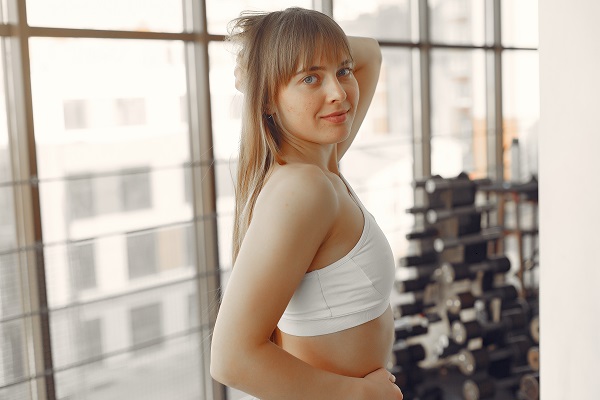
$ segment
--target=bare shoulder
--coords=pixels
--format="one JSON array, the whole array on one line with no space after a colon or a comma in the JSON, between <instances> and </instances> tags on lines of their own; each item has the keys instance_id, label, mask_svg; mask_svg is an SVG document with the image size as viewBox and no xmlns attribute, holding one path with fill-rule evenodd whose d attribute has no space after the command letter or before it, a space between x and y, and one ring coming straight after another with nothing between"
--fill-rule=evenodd
<instances>
[{"instance_id":1,"label":"bare shoulder","mask_svg":"<svg viewBox=\"0 0 600 400\"><path fill-rule=\"evenodd\" d=\"M301 164L280 166L272 174L258 197L255 209L255 216L263 212L276 213L280 212L301 215L312 218L326 218L320 222L325 222L330 218L332 223L338 208L338 200L336 191L331 181L321 169L313 165Z\"/></svg>"}]
</instances>

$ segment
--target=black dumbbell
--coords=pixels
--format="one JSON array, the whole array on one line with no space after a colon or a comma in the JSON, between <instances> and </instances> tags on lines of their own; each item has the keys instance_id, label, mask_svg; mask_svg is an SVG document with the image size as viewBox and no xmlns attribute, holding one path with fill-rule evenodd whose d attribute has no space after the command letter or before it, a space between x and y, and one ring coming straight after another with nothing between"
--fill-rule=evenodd
<instances>
[{"instance_id":1,"label":"black dumbbell","mask_svg":"<svg viewBox=\"0 0 600 400\"><path fill-rule=\"evenodd\" d=\"M520 383L519 389L517 393L520 400L539 400L539 371L534 373L526 374L521 378Z\"/></svg>"},{"instance_id":2,"label":"black dumbbell","mask_svg":"<svg viewBox=\"0 0 600 400\"><path fill-rule=\"evenodd\" d=\"M434 248L439 254L445 250L456 247L474 245L488 242L492 240L496 240L502 237L503 231L501 227L494 227L490 228L484 229L477 233L456 237L436 238L434 242Z\"/></svg>"},{"instance_id":3,"label":"black dumbbell","mask_svg":"<svg viewBox=\"0 0 600 400\"><path fill-rule=\"evenodd\" d=\"M523 358L532 344L526 337L519 337L514 339L504 347L491 350L484 348L474 350L462 349L455 357L454 362L463 374L469 376L487 369L490 374L497 375L497 372L506 372L504 371L493 371L493 364L504 365L508 362L512 362Z\"/></svg>"},{"instance_id":4,"label":"black dumbbell","mask_svg":"<svg viewBox=\"0 0 600 400\"><path fill-rule=\"evenodd\" d=\"M408 338L426 334L428 333L428 325L425 319L421 321L416 323L397 323L402 321L396 321L395 328L395 341L404 340Z\"/></svg>"},{"instance_id":5,"label":"black dumbbell","mask_svg":"<svg viewBox=\"0 0 600 400\"><path fill-rule=\"evenodd\" d=\"M514 393L519 386L522 378L526 373L524 371L502 379L495 379L485 374L474 376L463 383L463 396L465 400L472 400L489 399L494 398L498 390L507 390Z\"/></svg>"},{"instance_id":6,"label":"black dumbbell","mask_svg":"<svg viewBox=\"0 0 600 400\"><path fill-rule=\"evenodd\" d=\"M533 371L539 371L540 366L540 362L539 357L540 357L539 348L538 346L533 346L528 350L527 357L528 365L530 366Z\"/></svg>"},{"instance_id":7,"label":"black dumbbell","mask_svg":"<svg viewBox=\"0 0 600 400\"><path fill-rule=\"evenodd\" d=\"M426 358L426 352L424 346L420 344L411 344L413 345L400 346L396 346L392 351L392 364L396 366L405 366L414 364Z\"/></svg>"},{"instance_id":8,"label":"black dumbbell","mask_svg":"<svg viewBox=\"0 0 600 400\"><path fill-rule=\"evenodd\" d=\"M430 264L437 262L438 258L437 253L433 252L425 253L418 255L410 255L399 259L399 265L403 267L417 266L421 265Z\"/></svg>"},{"instance_id":9,"label":"black dumbbell","mask_svg":"<svg viewBox=\"0 0 600 400\"><path fill-rule=\"evenodd\" d=\"M431 209L426 212L426 219L430 224L434 224L440 221L455 217L466 216L475 214L479 214L490 211L495 209L495 205L488 204L490 205L482 205L480 206L470 205L452 208L450 209Z\"/></svg>"},{"instance_id":10,"label":"black dumbbell","mask_svg":"<svg viewBox=\"0 0 600 400\"><path fill-rule=\"evenodd\" d=\"M511 331L525 327L527 323L526 319L526 315L522 310L516 309L504 311L499 322L490 322L484 323L476 320L465 322L457 320L452 323L450 335L453 340L462 345L466 344L470 339L477 338L482 338L484 345L486 344L499 342L504 335Z\"/></svg>"},{"instance_id":11,"label":"black dumbbell","mask_svg":"<svg viewBox=\"0 0 600 400\"><path fill-rule=\"evenodd\" d=\"M462 263L442 263L439 268L433 274L438 281L449 284L462 279L471 279L477 276L478 273L486 272L494 274L499 273L505 273L509 271L511 266L510 261L507 257L503 256L498 257L492 257L480 262L470 264Z\"/></svg>"}]
</instances>

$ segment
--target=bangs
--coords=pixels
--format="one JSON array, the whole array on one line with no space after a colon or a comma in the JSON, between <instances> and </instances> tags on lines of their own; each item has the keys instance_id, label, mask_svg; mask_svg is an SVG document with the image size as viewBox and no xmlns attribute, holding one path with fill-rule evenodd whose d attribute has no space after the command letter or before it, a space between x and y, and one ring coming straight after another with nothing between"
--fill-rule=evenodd
<instances>
[{"instance_id":1,"label":"bangs","mask_svg":"<svg viewBox=\"0 0 600 400\"><path fill-rule=\"evenodd\" d=\"M300 67L308 68L321 59L337 64L347 60L353 61L346 35L342 30L330 17L314 11L311 15L297 15L282 26L281 32L277 35L277 59L278 70L276 74L278 86L288 83L297 72ZM317 19L314 14L318 14Z\"/></svg>"}]
</instances>

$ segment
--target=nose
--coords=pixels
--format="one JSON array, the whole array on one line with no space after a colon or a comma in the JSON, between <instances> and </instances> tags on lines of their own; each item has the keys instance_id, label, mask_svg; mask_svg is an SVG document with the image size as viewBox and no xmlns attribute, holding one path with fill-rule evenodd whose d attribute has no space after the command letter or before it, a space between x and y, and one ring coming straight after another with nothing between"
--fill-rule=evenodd
<instances>
[{"instance_id":1,"label":"nose","mask_svg":"<svg viewBox=\"0 0 600 400\"><path fill-rule=\"evenodd\" d=\"M347 98L347 94L344 88L340 82L337 78L329 79L326 89L327 91L327 98L329 102L343 101Z\"/></svg>"}]
</instances>

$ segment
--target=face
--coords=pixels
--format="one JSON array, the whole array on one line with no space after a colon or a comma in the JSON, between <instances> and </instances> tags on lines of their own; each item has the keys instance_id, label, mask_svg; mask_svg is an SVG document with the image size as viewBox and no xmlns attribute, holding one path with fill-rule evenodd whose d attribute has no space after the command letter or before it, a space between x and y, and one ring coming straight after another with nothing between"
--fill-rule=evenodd
<instances>
[{"instance_id":1,"label":"face","mask_svg":"<svg viewBox=\"0 0 600 400\"><path fill-rule=\"evenodd\" d=\"M350 132L356 110L359 94L358 84L353 74L353 66L350 60L333 60L322 57L310 65L300 66L297 72L287 84L280 89L277 99L275 112L279 118L283 126L292 136L288 140L322 144L333 144L341 142L347 138Z\"/></svg>"}]
</instances>

